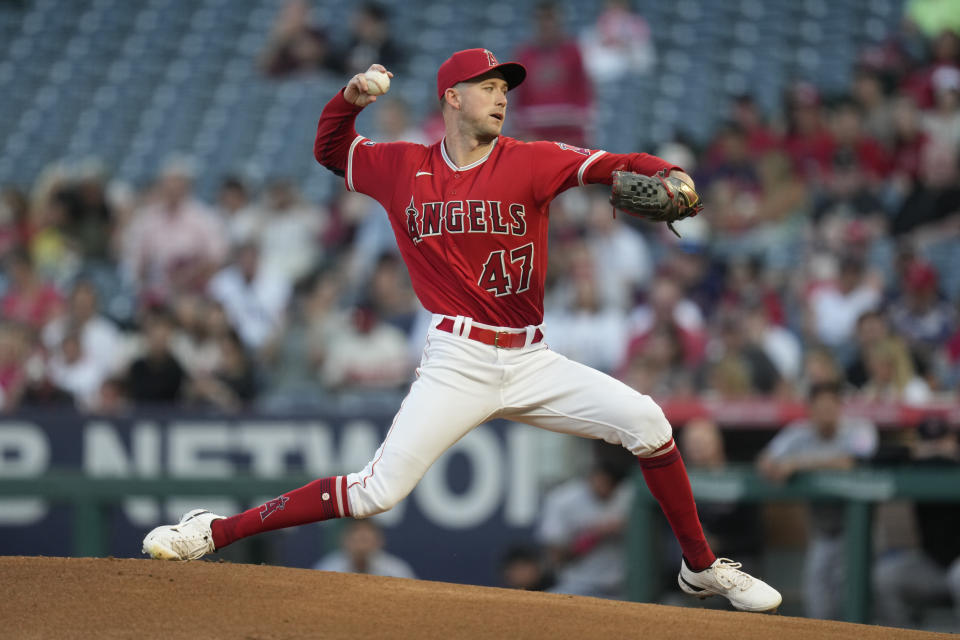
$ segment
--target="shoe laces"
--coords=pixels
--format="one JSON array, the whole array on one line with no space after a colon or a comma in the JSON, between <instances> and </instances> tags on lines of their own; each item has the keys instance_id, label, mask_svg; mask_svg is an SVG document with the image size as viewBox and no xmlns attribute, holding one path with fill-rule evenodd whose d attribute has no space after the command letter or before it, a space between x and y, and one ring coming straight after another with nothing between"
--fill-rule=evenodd
<instances>
[{"instance_id":1,"label":"shoe laces","mask_svg":"<svg viewBox=\"0 0 960 640\"><path fill-rule=\"evenodd\" d=\"M182 552L191 552L199 545L210 545L210 536L201 527L178 524L171 528L179 534L179 538L175 540L173 544L177 545Z\"/></svg>"},{"instance_id":2,"label":"shoe laces","mask_svg":"<svg viewBox=\"0 0 960 640\"><path fill-rule=\"evenodd\" d=\"M728 590L738 588L742 591L750 587L753 582L753 578L744 572L739 570L743 563L733 561L726 558L719 558L717 563L714 567L714 574L719 584Z\"/></svg>"}]
</instances>

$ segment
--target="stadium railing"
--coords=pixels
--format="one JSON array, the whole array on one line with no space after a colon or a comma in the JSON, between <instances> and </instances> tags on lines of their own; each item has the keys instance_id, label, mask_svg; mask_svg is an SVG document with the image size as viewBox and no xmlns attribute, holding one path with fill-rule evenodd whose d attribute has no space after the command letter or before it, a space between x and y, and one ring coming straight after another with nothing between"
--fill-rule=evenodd
<instances>
[{"instance_id":1,"label":"stadium railing","mask_svg":"<svg viewBox=\"0 0 960 640\"><path fill-rule=\"evenodd\" d=\"M799 474L783 485L772 484L757 474L752 468L732 467L721 471L690 470L691 485L697 502L728 502L839 501L845 504L845 535L846 581L843 608L843 618L850 622L867 623L871 614L871 570L873 558L872 519L874 505L894 500L960 502L960 467L931 468L861 469L843 472L820 472ZM628 591L631 600L648 602L656 600L661 556L656 543L657 506L639 473L635 477L635 499L628 536Z\"/></svg>"}]
</instances>

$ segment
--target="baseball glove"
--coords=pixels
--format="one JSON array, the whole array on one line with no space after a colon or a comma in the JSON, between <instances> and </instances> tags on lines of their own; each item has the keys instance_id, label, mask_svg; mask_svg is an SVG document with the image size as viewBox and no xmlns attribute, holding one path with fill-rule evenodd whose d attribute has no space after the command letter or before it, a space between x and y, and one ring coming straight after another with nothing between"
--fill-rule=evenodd
<instances>
[{"instance_id":1,"label":"baseball glove","mask_svg":"<svg viewBox=\"0 0 960 640\"><path fill-rule=\"evenodd\" d=\"M680 237L673 226L674 222L696 215L703 207L700 197L694 189L681 179L668 176L666 169L653 176L649 176L623 171L613 171L612 179L611 203L614 207L632 215L659 222L665 222L673 233Z\"/></svg>"}]
</instances>

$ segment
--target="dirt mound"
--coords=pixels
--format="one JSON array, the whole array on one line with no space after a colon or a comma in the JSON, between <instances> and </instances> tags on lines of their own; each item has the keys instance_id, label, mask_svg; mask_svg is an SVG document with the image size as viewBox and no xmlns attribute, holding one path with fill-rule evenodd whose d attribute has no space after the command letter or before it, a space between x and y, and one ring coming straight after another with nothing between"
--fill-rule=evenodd
<instances>
[{"instance_id":1,"label":"dirt mound","mask_svg":"<svg viewBox=\"0 0 960 640\"><path fill-rule=\"evenodd\" d=\"M0 618L7 638L189 638L196 640L219 638L258 640L317 637L330 638L544 638L549 640L596 638L672 638L805 639L812 638L931 639L935 634L786 617L638 604L579 597L295 569L210 562L177 563L132 559L77 559L30 557L0 557Z\"/></svg>"}]
</instances>

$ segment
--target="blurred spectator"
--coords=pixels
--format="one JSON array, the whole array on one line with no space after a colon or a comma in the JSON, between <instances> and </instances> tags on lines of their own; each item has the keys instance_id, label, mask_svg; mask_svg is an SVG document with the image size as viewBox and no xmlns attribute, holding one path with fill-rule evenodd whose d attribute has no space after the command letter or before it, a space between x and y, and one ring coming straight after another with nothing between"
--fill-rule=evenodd
<instances>
[{"instance_id":1,"label":"blurred spectator","mask_svg":"<svg viewBox=\"0 0 960 640\"><path fill-rule=\"evenodd\" d=\"M64 215L62 228L72 247L85 260L105 261L113 259L110 240L114 230L114 213L106 195L105 177L101 166L97 162L89 161L83 165L70 183L63 185L56 194Z\"/></svg>"},{"instance_id":2,"label":"blurred spectator","mask_svg":"<svg viewBox=\"0 0 960 640\"><path fill-rule=\"evenodd\" d=\"M960 142L960 69L952 67L942 67L933 72L932 76L934 101L933 108L924 114L923 125L930 138L940 144L955 146Z\"/></svg>"},{"instance_id":3,"label":"blurred spectator","mask_svg":"<svg viewBox=\"0 0 960 640\"><path fill-rule=\"evenodd\" d=\"M339 73L343 72L343 61L340 55L336 53L323 29L310 20L310 3L306 0L287 0L274 23L270 36L265 48L260 55L259 63L262 70L270 76L279 77L301 72L318 71L324 69Z\"/></svg>"},{"instance_id":4,"label":"blurred spectator","mask_svg":"<svg viewBox=\"0 0 960 640\"><path fill-rule=\"evenodd\" d=\"M713 314L718 301L723 293L722 261L716 258L705 242L692 239L688 242L683 242L672 245L661 257L658 266L661 273L667 274L674 280L690 301L706 315Z\"/></svg>"},{"instance_id":5,"label":"blurred spectator","mask_svg":"<svg viewBox=\"0 0 960 640\"><path fill-rule=\"evenodd\" d=\"M516 137L526 140L550 140L588 148L592 136L588 129L592 116L592 91L577 44L563 29L562 9L558 3L548 1L537 4L534 14L535 35L533 41L519 46L514 58L526 67L527 74L525 82L510 93Z\"/></svg>"},{"instance_id":6,"label":"blurred spectator","mask_svg":"<svg viewBox=\"0 0 960 640\"><path fill-rule=\"evenodd\" d=\"M647 338L658 327L673 326L678 330L683 347L684 363L693 366L699 364L703 360L707 339L704 319L702 312L697 305L686 297L676 281L672 278L665 275L656 278L651 287L647 301L635 307L628 317L628 331L627 354L633 353L642 348Z\"/></svg>"},{"instance_id":7,"label":"blurred spectator","mask_svg":"<svg viewBox=\"0 0 960 640\"><path fill-rule=\"evenodd\" d=\"M28 332L20 326L5 320L0 326L0 408L4 411L11 411L17 407L28 383L27 369L26 364L30 353Z\"/></svg>"},{"instance_id":8,"label":"blurred spectator","mask_svg":"<svg viewBox=\"0 0 960 640\"><path fill-rule=\"evenodd\" d=\"M803 374L797 387L799 394L803 396L808 395L812 389L822 384L828 384L843 380L843 372L832 351L823 345L811 345L806 350L804 354Z\"/></svg>"},{"instance_id":9,"label":"blurred spectator","mask_svg":"<svg viewBox=\"0 0 960 640\"><path fill-rule=\"evenodd\" d=\"M897 210L905 197L913 190L915 184L920 178L924 150L930 139L922 128L920 114L913 99L907 96L899 96L892 102L891 111L892 124L889 132L893 163L888 195L890 201L887 206L893 211Z\"/></svg>"},{"instance_id":10,"label":"blurred spectator","mask_svg":"<svg viewBox=\"0 0 960 640\"><path fill-rule=\"evenodd\" d=\"M66 308L43 327L41 338L46 349L51 352L59 348L68 334L75 333L79 335L84 358L94 362L105 375L115 374L126 364L124 360L126 356L124 338L114 323L100 314L98 296L92 282L82 279L73 286Z\"/></svg>"},{"instance_id":11,"label":"blurred spectator","mask_svg":"<svg viewBox=\"0 0 960 640\"><path fill-rule=\"evenodd\" d=\"M699 168L700 184L705 187L717 180L728 181L738 194L754 193L758 191L759 183L753 154L749 151L747 133L738 123L728 122L722 126L716 136L714 144L705 164Z\"/></svg>"},{"instance_id":12,"label":"blurred spectator","mask_svg":"<svg viewBox=\"0 0 960 640\"><path fill-rule=\"evenodd\" d=\"M735 501L723 502L713 500L699 503L696 508L708 542L717 557L736 557L748 568L758 560L763 549L763 530L760 520L759 507L755 504ZM722 431L711 418L702 417L689 420L679 431L679 446L687 466L693 471L721 472L728 466Z\"/></svg>"},{"instance_id":13,"label":"blurred spectator","mask_svg":"<svg viewBox=\"0 0 960 640\"><path fill-rule=\"evenodd\" d=\"M173 311L176 329L171 339L171 349L175 358L182 365L190 377L210 374L219 364L221 355L218 337L211 329L209 319L213 311L206 298L193 294L184 294L179 296L174 303Z\"/></svg>"},{"instance_id":14,"label":"blurred spectator","mask_svg":"<svg viewBox=\"0 0 960 640\"><path fill-rule=\"evenodd\" d=\"M934 76L940 69L960 69L960 34L941 27L937 27L937 32L930 44L930 59L929 63L910 73L903 85L903 90L912 95L921 109L930 109L935 103L935 91Z\"/></svg>"},{"instance_id":15,"label":"blurred spectator","mask_svg":"<svg viewBox=\"0 0 960 640\"><path fill-rule=\"evenodd\" d=\"M206 306L204 317L205 332L207 337L216 340L234 330L224 307L219 302L207 299L208 304Z\"/></svg>"},{"instance_id":16,"label":"blurred spectator","mask_svg":"<svg viewBox=\"0 0 960 640\"><path fill-rule=\"evenodd\" d=\"M70 394L79 410L87 410L96 405L102 384L108 377L109 372L97 358L85 348L84 341L79 331L73 329L66 333L50 358L48 365L48 373L50 381L57 388Z\"/></svg>"},{"instance_id":17,"label":"blurred spectator","mask_svg":"<svg viewBox=\"0 0 960 640\"><path fill-rule=\"evenodd\" d=\"M950 336L941 349L935 353L933 364L937 369L944 387L950 389L960 389L960 323L958 323ZM960 299L954 312L960 317Z\"/></svg>"},{"instance_id":18,"label":"blurred spectator","mask_svg":"<svg viewBox=\"0 0 960 640\"><path fill-rule=\"evenodd\" d=\"M600 462L594 466L588 477L573 479L555 488L546 495L537 534L538 540L547 547L557 578L557 584L549 590L560 593L622 599L625 579L625 556L623 534L632 499L632 487L629 482L624 482L625 472L620 466L609 462Z\"/></svg>"},{"instance_id":19,"label":"blurred spectator","mask_svg":"<svg viewBox=\"0 0 960 640\"><path fill-rule=\"evenodd\" d=\"M235 245L248 240L258 232L262 225L262 211L252 205L246 184L239 178L231 176L226 178L221 182L217 196L216 213L227 228L231 244Z\"/></svg>"},{"instance_id":20,"label":"blurred spectator","mask_svg":"<svg viewBox=\"0 0 960 640\"><path fill-rule=\"evenodd\" d=\"M867 379L857 396L872 401L903 402L913 404L921 404L930 400L932 395L930 387L924 379L916 375L909 351L903 341L897 338L888 338L871 345L864 355L867 374Z\"/></svg>"},{"instance_id":21,"label":"blurred spectator","mask_svg":"<svg viewBox=\"0 0 960 640\"><path fill-rule=\"evenodd\" d=\"M372 63L379 63L394 72L401 70L406 59L402 47L392 36L386 8L374 2L366 2L354 12L351 22L351 38L345 53L345 72L349 76L366 71Z\"/></svg>"},{"instance_id":22,"label":"blurred spectator","mask_svg":"<svg viewBox=\"0 0 960 640\"><path fill-rule=\"evenodd\" d=\"M777 369L762 347L763 334L750 334L741 316L725 315L719 319L719 332L708 347L710 363L708 367L708 385L715 391L720 391L722 396L741 395L740 391L729 385L734 380L740 380L745 375L746 391L748 395L772 396L782 392L783 381Z\"/></svg>"},{"instance_id":23,"label":"blurred spectator","mask_svg":"<svg viewBox=\"0 0 960 640\"><path fill-rule=\"evenodd\" d=\"M203 404L207 404L225 412L235 412L250 404L256 394L257 388L253 364L242 341L236 332L231 331L218 337L219 355L217 364L210 374L194 376L190 381L188 392L190 398Z\"/></svg>"},{"instance_id":24,"label":"blurred spectator","mask_svg":"<svg viewBox=\"0 0 960 640\"><path fill-rule=\"evenodd\" d=\"M625 362L620 366L618 377L629 386L644 394L659 397L682 397L691 395L695 389L691 369L684 364L684 349L680 333L675 325L663 325L655 328L642 345L627 354Z\"/></svg>"},{"instance_id":25,"label":"blurred spectator","mask_svg":"<svg viewBox=\"0 0 960 640\"><path fill-rule=\"evenodd\" d=\"M746 305L744 316L741 320L744 324L745 335L747 342L760 348L768 360L776 367L776 371L780 378L789 384L795 381L800 377L802 362L802 347L798 338L789 330L770 321L770 314L765 306L758 304Z\"/></svg>"},{"instance_id":26,"label":"blurred spectator","mask_svg":"<svg viewBox=\"0 0 960 640\"><path fill-rule=\"evenodd\" d=\"M40 407L45 408L66 407L74 404L74 399L70 391L62 388L52 379L52 372L36 331L24 325L13 326L13 332L7 335L17 342L13 355L14 392L8 399L10 409L19 407L26 408Z\"/></svg>"},{"instance_id":27,"label":"blurred spectator","mask_svg":"<svg viewBox=\"0 0 960 640\"><path fill-rule=\"evenodd\" d=\"M169 312L163 308L157 308L150 311L144 321L145 353L133 361L127 374L125 383L132 401L146 403L174 403L182 399L187 383L187 373L173 355L171 349L171 336L173 329L173 321Z\"/></svg>"},{"instance_id":28,"label":"blurred spectator","mask_svg":"<svg viewBox=\"0 0 960 640\"><path fill-rule=\"evenodd\" d=\"M222 305L233 327L239 334L247 348L255 352L261 349L279 333L291 292L288 281L260 265L259 250L255 244L248 242L235 248L233 261L211 278L208 288L209 296Z\"/></svg>"},{"instance_id":29,"label":"blurred spectator","mask_svg":"<svg viewBox=\"0 0 960 640\"><path fill-rule=\"evenodd\" d=\"M838 166L856 166L862 173L867 185L873 187L887 175L890 169L890 159L886 151L877 139L871 136L865 129L863 110L853 98L845 98L836 102L832 108L830 124L834 144L832 162L835 171Z\"/></svg>"},{"instance_id":30,"label":"blurred spectator","mask_svg":"<svg viewBox=\"0 0 960 640\"><path fill-rule=\"evenodd\" d=\"M934 102L933 107L923 115L923 126L924 130L931 140L950 148L956 148L960 142L960 69L953 67L941 67L932 73L931 80L934 93Z\"/></svg>"},{"instance_id":31,"label":"blurred spectator","mask_svg":"<svg viewBox=\"0 0 960 640\"><path fill-rule=\"evenodd\" d=\"M751 371L747 362L735 354L731 353L724 355L720 358L705 365L705 379L701 384L703 394L719 401L733 401L749 399L755 394L751 378Z\"/></svg>"},{"instance_id":32,"label":"blurred spectator","mask_svg":"<svg viewBox=\"0 0 960 640\"><path fill-rule=\"evenodd\" d=\"M891 222L891 230L894 235L911 234L935 241L957 237L958 214L960 210L960 154L957 148L941 144L928 143L921 148L919 180L908 194Z\"/></svg>"},{"instance_id":33,"label":"blurred spectator","mask_svg":"<svg viewBox=\"0 0 960 640\"><path fill-rule=\"evenodd\" d=\"M0 300L0 310L4 319L19 322L38 331L62 310L63 299L55 287L43 279L34 269L32 260L27 252L21 249L11 252L7 257L4 264L8 286L6 292Z\"/></svg>"},{"instance_id":34,"label":"blurred spectator","mask_svg":"<svg viewBox=\"0 0 960 640\"><path fill-rule=\"evenodd\" d=\"M798 174L808 181L818 180L830 163L834 142L823 116L820 93L815 86L805 82L798 82L791 85L787 90L785 98L787 126L783 142L783 147L790 157Z\"/></svg>"},{"instance_id":35,"label":"blurred spectator","mask_svg":"<svg viewBox=\"0 0 960 640\"><path fill-rule=\"evenodd\" d=\"M766 223L784 223L800 214L805 214L808 208L810 196L794 172L788 157L780 151L771 151L765 153L756 160L760 187L759 221Z\"/></svg>"},{"instance_id":36,"label":"blurred spectator","mask_svg":"<svg viewBox=\"0 0 960 640\"><path fill-rule=\"evenodd\" d=\"M553 580L544 565L544 561L541 552L535 546L527 544L515 544L505 550L500 559L500 566L501 586L506 588L530 591L544 591L552 586Z\"/></svg>"},{"instance_id":37,"label":"blurred spectator","mask_svg":"<svg viewBox=\"0 0 960 640\"><path fill-rule=\"evenodd\" d=\"M903 278L902 295L892 303L889 312L891 323L896 332L922 353L930 354L940 345L944 344L957 324L957 316L951 305L940 297L938 285L939 280L937 272L931 265L916 259L908 266Z\"/></svg>"},{"instance_id":38,"label":"blurred spectator","mask_svg":"<svg viewBox=\"0 0 960 640\"><path fill-rule=\"evenodd\" d=\"M730 121L735 128L743 133L746 139L746 147L752 157L758 157L766 153L774 151L780 143L777 135L766 121L753 96L745 93L734 98L731 105ZM721 162L717 154L723 155L724 151L716 142L706 153L706 158L709 163Z\"/></svg>"},{"instance_id":39,"label":"blurred spectator","mask_svg":"<svg viewBox=\"0 0 960 640\"><path fill-rule=\"evenodd\" d=\"M372 520L363 520L353 520L343 526L340 549L321 558L314 566L315 570L365 574L391 577L416 579L413 568L406 561L383 550L384 538L381 528Z\"/></svg>"},{"instance_id":40,"label":"blurred spectator","mask_svg":"<svg viewBox=\"0 0 960 640\"><path fill-rule=\"evenodd\" d=\"M890 170L890 160L885 150L877 141L865 135L862 130L862 116L857 105L852 100L843 100L833 108L830 121L833 141L829 163L822 167L822 188L813 211L815 220L834 217L845 219L880 218L883 214L883 206L879 196L880 181L886 177Z\"/></svg>"},{"instance_id":41,"label":"blurred spectator","mask_svg":"<svg viewBox=\"0 0 960 640\"><path fill-rule=\"evenodd\" d=\"M25 244L29 236L29 202L25 194L15 187L10 186L0 189L0 260L4 259L9 252L15 248Z\"/></svg>"},{"instance_id":42,"label":"blurred spectator","mask_svg":"<svg viewBox=\"0 0 960 640\"><path fill-rule=\"evenodd\" d=\"M565 250L569 271L560 287L563 300L545 313L544 320L550 334L552 348L572 359L603 371L609 372L621 361L626 328L622 311L613 307L602 299L592 255L587 244L581 240L572 242Z\"/></svg>"},{"instance_id":43,"label":"blurred spectator","mask_svg":"<svg viewBox=\"0 0 960 640\"><path fill-rule=\"evenodd\" d=\"M326 224L327 212L303 200L296 186L288 180L278 180L268 186L266 196L262 205L261 224L252 235L244 241L259 240L260 254L263 269L284 279L289 286L312 270L322 257L320 239Z\"/></svg>"},{"instance_id":44,"label":"blurred spectator","mask_svg":"<svg viewBox=\"0 0 960 640\"><path fill-rule=\"evenodd\" d=\"M622 218L616 219L612 214L607 194L601 191L591 193L587 218L588 230L587 243L596 272L595 279L603 303L622 312L629 307L635 290L648 285L653 275L654 266L651 251L645 237Z\"/></svg>"},{"instance_id":45,"label":"blurred spectator","mask_svg":"<svg viewBox=\"0 0 960 640\"><path fill-rule=\"evenodd\" d=\"M602 306L595 278L590 274L573 275L572 283L573 297L569 307L546 313L543 322L549 326L551 348L577 361L599 370L609 372L620 362L625 331L623 313L613 308Z\"/></svg>"},{"instance_id":46,"label":"blurred spectator","mask_svg":"<svg viewBox=\"0 0 960 640\"><path fill-rule=\"evenodd\" d=\"M379 317L409 336L415 322L418 310L422 309L414 294L407 270L402 261L394 253L384 253L378 260L371 276L368 291L368 295Z\"/></svg>"},{"instance_id":47,"label":"blurred spectator","mask_svg":"<svg viewBox=\"0 0 960 640\"><path fill-rule=\"evenodd\" d=\"M397 389L409 381L413 368L408 356L406 337L400 330L384 322L377 314L370 302L362 302L352 310L350 322L336 327L331 335L321 373L324 386L330 389L351 391Z\"/></svg>"},{"instance_id":48,"label":"blurred spectator","mask_svg":"<svg viewBox=\"0 0 960 640\"><path fill-rule=\"evenodd\" d=\"M124 380L119 378L107 378L101 385L89 409L90 413L103 416L122 416L129 413L133 407L127 394Z\"/></svg>"},{"instance_id":49,"label":"blurred spectator","mask_svg":"<svg viewBox=\"0 0 960 640\"><path fill-rule=\"evenodd\" d=\"M158 182L156 199L139 210L124 233L123 244L123 261L125 270L147 301L170 301L176 292L202 290L209 276L225 258L228 247L227 231L212 210L192 196L193 167L185 161L179 160L167 164Z\"/></svg>"},{"instance_id":50,"label":"blurred spectator","mask_svg":"<svg viewBox=\"0 0 960 640\"><path fill-rule=\"evenodd\" d=\"M960 620L960 536L956 535L960 527L960 511L955 502L919 502L913 504L913 514L919 534L919 547L898 549L879 558L876 562L873 575L876 613L879 621L885 625L907 626L919 621L916 617L926 608L940 604L952 604ZM887 464L897 461L923 470L960 465L960 439L957 432L951 430L942 418L931 415L918 425L914 438L903 449L890 454L881 461Z\"/></svg>"},{"instance_id":51,"label":"blurred spectator","mask_svg":"<svg viewBox=\"0 0 960 640\"><path fill-rule=\"evenodd\" d=\"M811 194L796 174L788 157L781 151L769 151L760 156L745 157L742 161L749 165L749 171L743 170L738 179L731 176L719 178L710 183L706 197L710 204L709 222L715 233L710 246L719 257L735 261L750 258L759 258L771 267L782 269L792 268L797 262L796 256L802 243L801 230L808 223ZM742 134L729 135L739 149L736 154L746 153ZM714 165L715 176L721 176L732 166Z\"/></svg>"},{"instance_id":52,"label":"blurred spectator","mask_svg":"<svg viewBox=\"0 0 960 640\"><path fill-rule=\"evenodd\" d=\"M717 313L735 314L745 308L763 310L771 323L782 326L787 320L782 296L783 292L766 280L770 277L765 271L763 261L757 257L749 258L745 256L731 256L725 263L725 276Z\"/></svg>"},{"instance_id":53,"label":"blurred spectator","mask_svg":"<svg viewBox=\"0 0 960 640\"><path fill-rule=\"evenodd\" d=\"M865 133L872 138L888 146L893 142L892 137L895 131L893 110L894 106L888 95L881 72L873 66L860 64L855 71L851 92L852 97L862 112L862 126Z\"/></svg>"},{"instance_id":54,"label":"blurred spectator","mask_svg":"<svg viewBox=\"0 0 960 640\"><path fill-rule=\"evenodd\" d=\"M851 256L844 256L840 261L838 274L835 280L825 283L813 289L808 298L809 330L813 338L832 348L840 348L847 345L853 336L856 321L862 313L877 308L881 300L881 283L872 275L867 272L861 259Z\"/></svg>"},{"instance_id":55,"label":"blurred spectator","mask_svg":"<svg viewBox=\"0 0 960 640\"><path fill-rule=\"evenodd\" d=\"M435 141L428 138L420 128L413 126L411 119L410 107L403 99L391 97L379 101L376 112L378 134L375 139L380 142L389 142L402 141L420 144L430 144Z\"/></svg>"},{"instance_id":56,"label":"blurred spectator","mask_svg":"<svg viewBox=\"0 0 960 640\"><path fill-rule=\"evenodd\" d=\"M846 381L855 388L862 388L866 383L869 377L869 373L867 369L865 354L875 345L892 337L890 325L886 316L878 310L863 312L857 321L855 337L856 341L856 350L846 369Z\"/></svg>"},{"instance_id":57,"label":"blurred spectator","mask_svg":"<svg viewBox=\"0 0 960 640\"><path fill-rule=\"evenodd\" d=\"M596 83L616 82L633 75L645 75L650 73L656 61L656 53L649 25L639 14L632 13L629 0L606 0L596 22L582 31L579 40L584 64L591 79Z\"/></svg>"},{"instance_id":58,"label":"blurred spectator","mask_svg":"<svg viewBox=\"0 0 960 640\"><path fill-rule=\"evenodd\" d=\"M736 97L733 101L731 117L746 133L748 138L748 148L752 154L760 155L772 151L779 146L780 142L778 135L770 125L753 96L747 92Z\"/></svg>"},{"instance_id":59,"label":"blurred spectator","mask_svg":"<svg viewBox=\"0 0 960 640\"><path fill-rule=\"evenodd\" d=\"M302 281L294 291L285 327L276 341L267 346L263 361L268 367L266 378L270 386L271 395L279 402L299 402L315 396L320 377L320 371L327 352L327 346L333 343L333 337L339 333L339 327L349 321L338 305L341 284L337 271L329 267L312 278Z\"/></svg>"},{"instance_id":60,"label":"blurred spectator","mask_svg":"<svg viewBox=\"0 0 960 640\"><path fill-rule=\"evenodd\" d=\"M69 201L68 190L69 179L63 168L55 167L44 173L38 180L33 193L29 215L29 232L26 245L36 271L43 277L55 282L61 282L75 276L83 257L79 249L67 230Z\"/></svg>"},{"instance_id":61,"label":"blurred spectator","mask_svg":"<svg viewBox=\"0 0 960 640\"><path fill-rule=\"evenodd\" d=\"M843 415L840 386L836 383L821 383L812 387L809 393L809 417L792 423L781 429L760 454L757 465L760 473L770 481L778 483L787 482L795 473L819 470L844 470L852 468L858 460L872 456L877 447L878 435L875 426L867 420ZM804 588L806 613L809 617L831 619L838 618L845 570L843 527L843 504L818 502L810 504L810 533L805 561Z\"/></svg>"},{"instance_id":62,"label":"blurred spectator","mask_svg":"<svg viewBox=\"0 0 960 640\"><path fill-rule=\"evenodd\" d=\"M341 223L345 227L344 231L351 240L342 255L344 261L345 295L348 300L356 300L370 281L379 260L386 254L400 255L389 218L381 205L360 194L348 193L340 199L340 209Z\"/></svg>"}]
</instances>

